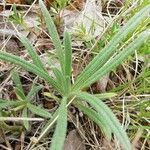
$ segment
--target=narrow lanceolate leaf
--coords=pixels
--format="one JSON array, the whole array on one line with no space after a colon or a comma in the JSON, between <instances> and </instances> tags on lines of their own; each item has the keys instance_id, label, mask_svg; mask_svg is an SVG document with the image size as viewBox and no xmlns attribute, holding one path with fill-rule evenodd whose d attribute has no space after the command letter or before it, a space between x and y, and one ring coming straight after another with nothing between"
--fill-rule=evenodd
<instances>
[{"instance_id":1,"label":"narrow lanceolate leaf","mask_svg":"<svg viewBox=\"0 0 150 150\"><path fill-rule=\"evenodd\" d=\"M104 64L101 68L91 75L91 77L89 77L84 83L83 81L81 88L86 87L90 85L96 81L100 79L105 75L115 68L125 60L129 55L133 54L135 50L139 48L150 36L150 31L149 29L140 34L138 38L137 38L125 48L114 57L110 58L110 60Z\"/></svg>"},{"instance_id":2,"label":"narrow lanceolate leaf","mask_svg":"<svg viewBox=\"0 0 150 150\"><path fill-rule=\"evenodd\" d=\"M111 136L112 138L111 134L112 134L111 130L109 126L101 114L98 113L94 110L81 104L77 104L77 105L80 110L81 111L85 114L93 121L100 127L106 136L108 140L111 140Z\"/></svg>"},{"instance_id":3,"label":"narrow lanceolate leaf","mask_svg":"<svg viewBox=\"0 0 150 150\"><path fill-rule=\"evenodd\" d=\"M2 60L12 63L21 67L28 71L29 71L35 74L44 79L46 80L44 81L46 81L53 86L61 93L60 88L59 90L59 86L54 79L51 78L47 73L48 72L44 72L44 71L33 64L30 63L24 60L17 56L10 54L9 53L0 51L0 60Z\"/></svg>"},{"instance_id":4,"label":"narrow lanceolate leaf","mask_svg":"<svg viewBox=\"0 0 150 150\"><path fill-rule=\"evenodd\" d=\"M30 91L27 96L26 99L27 101L31 101L31 100L38 92L42 87L43 86L35 86L34 83L33 84Z\"/></svg>"},{"instance_id":5,"label":"narrow lanceolate leaf","mask_svg":"<svg viewBox=\"0 0 150 150\"><path fill-rule=\"evenodd\" d=\"M14 82L16 87L19 89L20 89L21 92L24 93L20 79L20 78L16 70L14 70L10 73L12 73L12 78ZM24 96L25 96L25 95L24 94Z\"/></svg>"},{"instance_id":6,"label":"narrow lanceolate leaf","mask_svg":"<svg viewBox=\"0 0 150 150\"><path fill-rule=\"evenodd\" d=\"M80 89L83 82L89 79L89 77L101 67L104 65L116 50L116 48L121 41L130 33L137 27L139 23L145 19L148 15L150 10L150 5L148 5L140 11L128 21L128 23L123 27L122 28L114 37L105 48L100 51L100 52L89 64L79 76L73 87L74 90Z\"/></svg>"},{"instance_id":7,"label":"narrow lanceolate leaf","mask_svg":"<svg viewBox=\"0 0 150 150\"><path fill-rule=\"evenodd\" d=\"M70 77L71 76L72 64L72 53L71 40L70 35L66 32L65 31L64 38L64 42L65 56L65 75Z\"/></svg>"},{"instance_id":8,"label":"narrow lanceolate leaf","mask_svg":"<svg viewBox=\"0 0 150 150\"><path fill-rule=\"evenodd\" d=\"M105 122L107 122L107 124L110 128L111 130L117 138L118 140L121 144L124 150L130 150L132 149L131 146L130 142L126 133L119 122L115 115L113 113L104 102L101 101L96 97L90 94L82 92L77 92L79 93L75 93L76 97L82 100L87 101L91 106L95 108L95 109L99 114L99 115L103 116L104 119L105 117Z\"/></svg>"},{"instance_id":9,"label":"narrow lanceolate leaf","mask_svg":"<svg viewBox=\"0 0 150 150\"><path fill-rule=\"evenodd\" d=\"M59 85L59 86L63 93L64 93L64 86L63 88L64 83L64 79L63 75L61 71L55 67L53 67L51 68L56 78L56 80Z\"/></svg>"},{"instance_id":10,"label":"narrow lanceolate leaf","mask_svg":"<svg viewBox=\"0 0 150 150\"><path fill-rule=\"evenodd\" d=\"M57 80L56 80L59 86L59 87L62 91L63 95L67 95L69 93L69 89L70 87L69 83L70 79L69 81L70 77L68 80L68 76L65 76L60 70L55 67L52 67L52 69L54 73Z\"/></svg>"},{"instance_id":11,"label":"narrow lanceolate leaf","mask_svg":"<svg viewBox=\"0 0 150 150\"><path fill-rule=\"evenodd\" d=\"M56 49L57 54L59 59L62 71L64 72L64 54L61 43L58 33L52 18L51 17L51 16L46 8L46 7L43 2L42 0L39 0L39 5L42 11L47 27L51 37L53 43Z\"/></svg>"},{"instance_id":12,"label":"narrow lanceolate leaf","mask_svg":"<svg viewBox=\"0 0 150 150\"><path fill-rule=\"evenodd\" d=\"M22 104L22 102L15 100L13 101L0 99L0 109L11 106L16 106Z\"/></svg>"},{"instance_id":13,"label":"narrow lanceolate leaf","mask_svg":"<svg viewBox=\"0 0 150 150\"><path fill-rule=\"evenodd\" d=\"M15 89L15 93L16 93L18 99L21 100L25 100L26 96L25 98L24 92L23 94L22 92L19 88L15 87L17 88L13 88Z\"/></svg>"},{"instance_id":14,"label":"narrow lanceolate leaf","mask_svg":"<svg viewBox=\"0 0 150 150\"><path fill-rule=\"evenodd\" d=\"M51 119L49 119L45 126L42 128L42 130L41 134L39 138L40 139L44 136L49 134L50 132L51 127L53 127L53 126L57 120L58 118L59 109L57 109L53 115Z\"/></svg>"},{"instance_id":15,"label":"narrow lanceolate leaf","mask_svg":"<svg viewBox=\"0 0 150 150\"><path fill-rule=\"evenodd\" d=\"M103 93L99 94L95 94L93 95L102 100L105 99L109 99L118 95L115 93Z\"/></svg>"},{"instance_id":16,"label":"narrow lanceolate leaf","mask_svg":"<svg viewBox=\"0 0 150 150\"><path fill-rule=\"evenodd\" d=\"M24 108L22 112L22 117L24 118L28 118L28 112L27 108ZM27 120L23 120L24 127L28 130L29 130L29 121Z\"/></svg>"},{"instance_id":17,"label":"narrow lanceolate leaf","mask_svg":"<svg viewBox=\"0 0 150 150\"><path fill-rule=\"evenodd\" d=\"M42 63L37 53L36 54L36 50L27 38L23 35L19 33L18 34L19 38L21 42L22 42L26 49L27 49L28 53L32 59L34 64L41 69L45 71L46 71L45 68L44 68Z\"/></svg>"},{"instance_id":18,"label":"narrow lanceolate leaf","mask_svg":"<svg viewBox=\"0 0 150 150\"><path fill-rule=\"evenodd\" d=\"M57 123L55 131L53 136L51 145L50 150L62 150L63 148L64 143L66 134L67 126L67 109L66 105L67 103L67 99L65 96L62 100L62 101L59 108Z\"/></svg>"},{"instance_id":19,"label":"narrow lanceolate leaf","mask_svg":"<svg viewBox=\"0 0 150 150\"><path fill-rule=\"evenodd\" d=\"M35 114L42 117L47 118L51 118L52 116L49 112L45 110L45 109L38 106L33 105L29 103L28 102L27 106L30 111Z\"/></svg>"}]
</instances>

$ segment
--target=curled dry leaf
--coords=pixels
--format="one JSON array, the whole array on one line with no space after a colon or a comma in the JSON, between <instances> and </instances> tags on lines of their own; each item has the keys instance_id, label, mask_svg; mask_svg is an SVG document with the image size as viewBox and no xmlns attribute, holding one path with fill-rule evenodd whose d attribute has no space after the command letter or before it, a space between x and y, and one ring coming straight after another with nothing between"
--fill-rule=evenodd
<instances>
[{"instance_id":1,"label":"curled dry leaf","mask_svg":"<svg viewBox=\"0 0 150 150\"><path fill-rule=\"evenodd\" d=\"M100 92L106 92L106 90L109 78L109 74L105 76L104 75L103 79L99 80L96 82L97 86L97 91Z\"/></svg>"}]
</instances>

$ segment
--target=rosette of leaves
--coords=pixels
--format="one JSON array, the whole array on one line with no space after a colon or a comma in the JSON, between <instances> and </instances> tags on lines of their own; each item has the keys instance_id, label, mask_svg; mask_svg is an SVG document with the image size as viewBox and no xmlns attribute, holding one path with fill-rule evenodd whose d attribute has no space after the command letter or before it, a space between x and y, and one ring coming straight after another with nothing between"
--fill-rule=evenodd
<instances>
[{"instance_id":1,"label":"rosette of leaves","mask_svg":"<svg viewBox=\"0 0 150 150\"><path fill-rule=\"evenodd\" d=\"M80 74L75 81L73 85L71 81L72 59L72 55L71 40L70 36L66 31L64 34L64 38L63 45L61 42L52 18L49 13L42 1L43 0L39 0L39 5L43 14L51 39L55 47L57 56L61 67L59 70L56 66L51 67L55 76L56 77L51 77L37 54L35 49L32 45L27 38L20 34L18 34L20 41L23 43L32 59L31 63L25 60L21 59L17 56L4 52L0 51L0 59L4 61L10 62L18 66L23 68L28 71L33 73L42 78L50 85L61 95L60 104L59 108L55 112L50 120L43 130L37 141L39 141L49 130L54 123L56 123L56 127L51 143L50 150L62 150L66 134L67 126L67 107L71 104L78 108L99 126L107 137L110 139L112 134L117 138L119 142L123 149L128 150L132 150L131 146L130 141L125 131L114 114L108 106L96 96L82 91L82 89L89 86L96 81L100 79L118 66L126 59L131 55L147 40L150 35L150 30L148 29L134 36L130 39L126 45L122 46L122 42L127 36L135 31L137 26L148 16L150 9L150 4L145 7L129 20L114 36L109 43L99 53L85 68ZM86 101L89 105L89 107L84 105Z\"/></svg>"}]
</instances>

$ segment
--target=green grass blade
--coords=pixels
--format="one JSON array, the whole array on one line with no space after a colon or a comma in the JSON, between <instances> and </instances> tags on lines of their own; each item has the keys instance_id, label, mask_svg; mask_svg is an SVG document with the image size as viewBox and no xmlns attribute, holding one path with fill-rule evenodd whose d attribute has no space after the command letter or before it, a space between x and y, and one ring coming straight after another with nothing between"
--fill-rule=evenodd
<instances>
[{"instance_id":1,"label":"green grass blade","mask_svg":"<svg viewBox=\"0 0 150 150\"><path fill-rule=\"evenodd\" d=\"M71 76L72 66L72 53L71 40L70 35L66 32L65 31L64 38L64 42L65 56L65 75L70 77Z\"/></svg>"},{"instance_id":2,"label":"green grass blade","mask_svg":"<svg viewBox=\"0 0 150 150\"><path fill-rule=\"evenodd\" d=\"M129 55L133 54L135 50L139 48L150 36L150 30L147 30L143 32L131 43L114 57L110 58L110 60L104 64L101 68L91 75L92 76L88 78L84 83L82 82L81 88L86 87L90 85L96 81L100 79L105 75L114 69L126 59Z\"/></svg>"},{"instance_id":3,"label":"green grass blade","mask_svg":"<svg viewBox=\"0 0 150 150\"><path fill-rule=\"evenodd\" d=\"M111 135L112 133L110 128L108 124L107 123L106 121L105 123L105 117L104 119L102 115L97 113L97 112L92 109L81 104L77 104L77 106L80 110L81 111L85 114L93 121L100 127L110 142L112 136Z\"/></svg>"},{"instance_id":4,"label":"green grass blade","mask_svg":"<svg viewBox=\"0 0 150 150\"><path fill-rule=\"evenodd\" d=\"M28 112L27 108L24 108L22 112L22 117L24 118L28 118ZM24 127L28 130L29 130L29 121L27 120L23 120Z\"/></svg>"},{"instance_id":5,"label":"green grass blade","mask_svg":"<svg viewBox=\"0 0 150 150\"><path fill-rule=\"evenodd\" d=\"M99 114L105 118L105 120L109 126L112 132L114 133L118 140L121 144L124 150L130 150L132 149L131 146L130 142L126 133L122 127L118 120L111 110L110 110L106 104L101 101L96 97L90 94L81 92L82 93L77 92L79 93L75 93L76 96L82 100L87 101L91 106L95 108L95 109Z\"/></svg>"},{"instance_id":6,"label":"green grass blade","mask_svg":"<svg viewBox=\"0 0 150 150\"><path fill-rule=\"evenodd\" d=\"M45 109L38 106L33 105L29 103L28 102L27 106L30 111L35 114L42 117L47 118L51 118L52 116L49 112L45 110Z\"/></svg>"},{"instance_id":7,"label":"green grass blade","mask_svg":"<svg viewBox=\"0 0 150 150\"><path fill-rule=\"evenodd\" d=\"M64 143L66 134L67 126L67 109L66 105L67 103L67 99L65 96L62 100L61 104L60 104L58 116L56 128L53 136L51 145L50 150L62 150L63 148Z\"/></svg>"},{"instance_id":8,"label":"green grass blade","mask_svg":"<svg viewBox=\"0 0 150 150\"><path fill-rule=\"evenodd\" d=\"M44 68L42 63L37 53L36 54L36 50L30 42L26 37L19 33L18 35L20 40L23 44L27 50L28 52L28 53L32 59L34 64L41 69L45 71L46 71L45 68Z\"/></svg>"},{"instance_id":9,"label":"green grass blade","mask_svg":"<svg viewBox=\"0 0 150 150\"><path fill-rule=\"evenodd\" d=\"M73 87L74 90L80 89L80 87L85 80L88 80L89 77L101 67L102 67L105 62L106 64L106 62L116 50L116 48L121 41L130 33L136 28L138 24L148 16L150 9L150 5L148 5L140 11L128 21L128 23L124 26L122 28L113 38L105 48L100 51L100 52L89 64L79 76Z\"/></svg>"},{"instance_id":10,"label":"green grass blade","mask_svg":"<svg viewBox=\"0 0 150 150\"><path fill-rule=\"evenodd\" d=\"M62 48L61 42L56 28L52 18L51 17L51 16L48 11L42 0L39 0L39 5L42 11L43 15L44 18L49 32L53 43L56 49L56 52L59 59L62 71L64 72L64 52Z\"/></svg>"},{"instance_id":11,"label":"green grass blade","mask_svg":"<svg viewBox=\"0 0 150 150\"><path fill-rule=\"evenodd\" d=\"M25 69L26 70L31 72L37 75L42 78L54 87L61 93L60 88L59 90L59 86L54 79L51 78L47 73L48 72L45 72L33 64L30 63L24 60L17 56L10 54L9 53L0 51L0 59L14 64L19 66Z\"/></svg>"}]
</instances>

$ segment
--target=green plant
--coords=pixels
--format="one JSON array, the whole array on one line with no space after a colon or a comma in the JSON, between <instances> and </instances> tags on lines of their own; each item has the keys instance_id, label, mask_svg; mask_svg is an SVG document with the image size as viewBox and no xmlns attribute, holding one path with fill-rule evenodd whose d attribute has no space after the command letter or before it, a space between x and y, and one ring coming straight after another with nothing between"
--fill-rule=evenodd
<instances>
[{"instance_id":1,"label":"green plant","mask_svg":"<svg viewBox=\"0 0 150 150\"><path fill-rule=\"evenodd\" d=\"M23 15L18 12L16 8L16 5L13 5L12 10L13 10L13 14L9 17L9 20L18 25L18 24L21 25L25 24L23 17Z\"/></svg>"},{"instance_id":2,"label":"green plant","mask_svg":"<svg viewBox=\"0 0 150 150\"><path fill-rule=\"evenodd\" d=\"M64 9L68 2L68 0L56 0L57 3L59 7L59 9Z\"/></svg>"},{"instance_id":3,"label":"green plant","mask_svg":"<svg viewBox=\"0 0 150 150\"><path fill-rule=\"evenodd\" d=\"M38 91L43 87L39 86L36 86L33 82L31 89L27 95L25 96L23 88L18 74L15 70L12 73L12 78L14 82L16 87L15 88L15 93L17 97L17 100L10 100L12 101L0 99L0 111L3 108L9 107L13 107L11 109L12 114L16 114L16 112L21 111L21 115L23 118L27 118L28 116L29 111L30 111L35 114L39 116L47 118L51 118L51 114L43 108L42 108L38 106L33 105L31 101ZM23 120L24 127L28 130L29 128L29 124L28 120Z\"/></svg>"},{"instance_id":4,"label":"green plant","mask_svg":"<svg viewBox=\"0 0 150 150\"><path fill-rule=\"evenodd\" d=\"M106 46L104 45L108 45L107 44L114 36L119 30L120 29L119 22L118 24L116 20L112 23L112 27L111 25L104 34L99 40L93 39L90 35L86 34L86 35L82 33L86 33L86 31L86 29L82 28L85 29L81 31L85 31L85 32L79 32L81 33L80 35L78 31L77 35L79 36L80 40L82 39L85 43L88 48L92 50L91 53L95 54L99 53L100 50ZM94 44L95 46L93 46ZM96 45L95 44L96 42Z\"/></svg>"},{"instance_id":5,"label":"green plant","mask_svg":"<svg viewBox=\"0 0 150 150\"><path fill-rule=\"evenodd\" d=\"M71 104L73 104L80 109L100 127L108 138L111 138L112 133L117 137L122 146L126 150L131 150L131 145L126 133L113 113L105 103L95 96L86 92L82 92L82 89L89 86L96 81L101 78L115 68L120 64L130 55L145 42L150 35L150 31L148 30L142 32L136 37L132 38L128 44L120 50L116 50L121 42L127 35L135 30L137 25L146 18L149 13L150 5L149 5L144 8L133 17L128 22L113 38L109 43L86 67L77 78L73 86L71 82L72 59L71 40L69 34L67 33L64 34L64 41L62 45L53 21L50 15L42 1L40 0L39 3L41 9L49 32L53 43L56 49L56 53L58 57L60 63L61 69L54 67L54 66L50 68L54 71L55 78L50 77L47 70L46 70L41 61L34 48L30 43L28 39L23 36L24 35L18 34L19 38L26 48L34 63L30 63L22 59L17 56L4 52L0 52L0 59L6 61L10 62L23 68L37 75L42 78L52 86L54 87L57 92L59 92L62 98L60 101L60 106L53 115L52 117L43 130L40 136L38 137L37 142L45 135L53 124L57 121L55 132L53 137L50 149L53 150L62 150L66 134L67 122L67 107ZM84 105L83 101L86 101L91 107L91 108Z\"/></svg>"}]
</instances>

